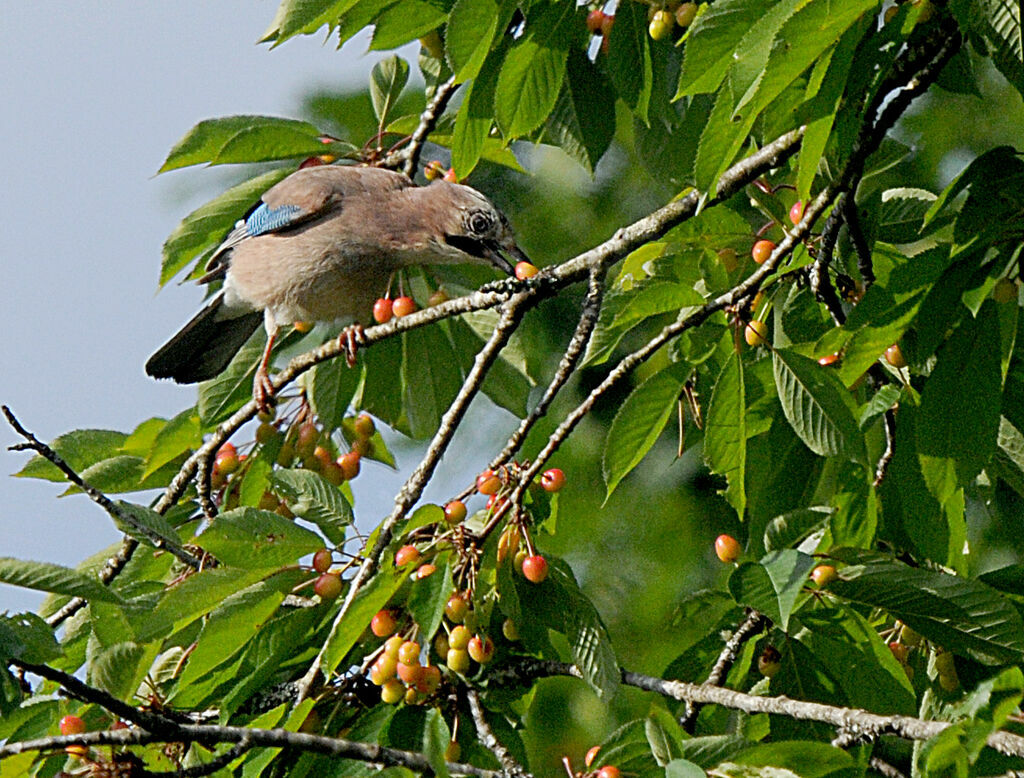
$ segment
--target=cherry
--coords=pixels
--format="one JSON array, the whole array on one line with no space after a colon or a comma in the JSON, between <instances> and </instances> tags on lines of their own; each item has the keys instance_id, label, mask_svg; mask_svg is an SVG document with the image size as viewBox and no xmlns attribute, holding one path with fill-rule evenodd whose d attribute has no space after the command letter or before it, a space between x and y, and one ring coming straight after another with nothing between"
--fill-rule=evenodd
<instances>
[{"instance_id":1,"label":"cherry","mask_svg":"<svg viewBox=\"0 0 1024 778\"><path fill-rule=\"evenodd\" d=\"M262 445L266 445L280 438L280 432L274 424L269 422L262 422L257 428L255 435L256 442Z\"/></svg>"},{"instance_id":2,"label":"cherry","mask_svg":"<svg viewBox=\"0 0 1024 778\"><path fill-rule=\"evenodd\" d=\"M404 699L406 691L405 687L401 681L396 678L394 678L387 681L381 688L381 698L384 703L389 704L396 704Z\"/></svg>"},{"instance_id":3,"label":"cherry","mask_svg":"<svg viewBox=\"0 0 1024 778\"><path fill-rule=\"evenodd\" d=\"M738 266L738 257L735 249L726 247L716 252L720 262L727 273L732 273Z\"/></svg>"},{"instance_id":4,"label":"cherry","mask_svg":"<svg viewBox=\"0 0 1024 778\"><path fill-rule=\"evenodd\" d=\"M548 574L548 564L545 558L540 555L533 555L525 558L522 562L521 568L525 578L533 583L538 584L545 580Z\"/></svg>"},{"instance_id":5,"label":"cherry","mask_svg":"<svg viewBox=\"0 0 1024 778\"><path fill-rule=\"evenodd\" d=\"M432 564L428 563L420 566L413 575L415 580L420 580L430 576L436 571L436 566Z\"/></svg>"},{"instance_id":6,"label":"cherry","mask_svg":"<svg viewBox=\"0 0 1024 778\"><path fill-rule=\"evenodd\" d=\"M397 655L398 661L403 664L418 664L421 651L421 647L416 641L406 640L400 645Z\"/></svg>"},{"instance_id":7,"label":"cherry","mask_svg":"<svg viewBox=\"0 0 1024 778\"><path fill-rule=\"evenodd\" d=\"M684 2L676 9L675 16L675 20L677 25L682 28L688 27L694 20L696 16L698 8L697 4L693 2Z\"/></svg>"},{"instance_id":8,"label":"cherry","mask_svg":"<svg viewBox=\"0 0 1024 778\"><path fill-rule=\"evenodd\" d=\"M305 169L310 167L321 166L325 164L324 160L317 156L313 156L305 159L299 164L299 169Z\"/></svg>"},{"instance_id":9,"label":"cherry","mask_svg":"<svg viewBox=\"0 0 1024 778\"><path fill-rule=\"evenodd\" d=\"M607 39L610 33L614 23L614 15L610 14L605 14L601 24L601 35Z\"/></svg>"},{"instance_id":10,"label":"cherry","mask_svg":"<svg viewBox=\"0 0 1024 778\"><path fill-rule=\"evenodd\" d=\"M446 505L444 509L445 520L448 524L453 525L461 523L467 517L467 509L464 503L460 500L454 500Z\"/></svg>"},{"instance_id":11,"label":"cherry","mask_svg":"<svg viewBox=\"0 0 1024 778\"><path fill-rule=\"evenodd\" d=\"M802 202L797 200L789 210L789 218L793 225L798 225L803 218L804 206Z\"/></svg>"},{"instance_id":12,"label":"cherry","mask_svg":"<svg viewBox=\"0 0 1024 778\"><path fill-rule=\"evenodd\" d=\"M293 322L293 326L296 331L302 334L304 334L312 330L315 322L301 321Z\"/></svg>"},{"instance_id":13,"label":"cherry","mask_svg":"<svg viewBox=\"0 0 1024 778\"><path fill-rule=\"evenodd\" d=\"M397 621L393 612L385 609L380 611L374 615L371 621L370 627L373 634L378 637L386 637L392 635L395 631L397 627Z\"/></svg>"},{"instance_id":14,"label":"cherry","mask_svg":"<svg viewBox=\"0 0 1024 778\"><path fill-rule=\"evenodd\" d=\"M597 770L597 778L621 778L621 772L618 767L611 765L606 765Z\"/></svg>"},{"instance_id":15,"label":"cherry","mask_svg":"<svg viewBox=\"0 0 1024 778\"><path fill-rule=\"evenodd\" d=\"M499 496L497 493L489 497L486 506L486 510L489 512L494 512L504 508L508 501L507 496Z\"/></svg>"},{"instance_id":16,"label":"cherry","mask_svg":"<svg viewBox=\"0 0 1024 778\"><path fill-rule=\"evenodd\" d=\"M514 269L515 276L519 280L526 280L535 276L539 273L539 268L529 262L524 260L517 263Z\"/></svg>"},{"instance_id":17,"label":"cherry","mask_svg":"<svg viewBox=\"0 0 1024 778\"><path fill-rule=\"evenodd\" d=\"M757 347L765 344L767 340L768 328L765 322L756 320L752 320L744 326L744 338L747 344L752 347Z\"/></svg>"},{"instance_id":18,"label":"cherry","mask_svg":"<svg viewBox=\"0 0 1024 778\"><path fill-rule=\"evenodd\" d=\"M59 724L60 731L62 735L70 735L81 734L87 731L86 725L83 719L75 715L65 715L60 721Z\"/></svg>"},{"instance_id":19,"label":"cherry","mask_svg":"<svg viewBox=\"0 0 1024 778\"><path fill-rule=\"evenodd\" d=\"M440 687L441 675L439 668L435 665L423 666L420 680L416 684L416 690L423 694L432 694Z\"/></svg>"},{"instance_id":20,"label":"cherry","mask_svg":"<svg viewBox=\"0 0 1024 778\"><path fill-rule=\"evenodd\" d=\"M399 635L393 635L385 641L383 648L384 654L395 657L397 662L398 653L405 640Z\"/></svg>"},{"instance_id":21,"label":"cherry","mask_svg":"<svg viewBox=\"0 0 1024 778\"><path fill-rule=\"evenodd\" d=\"M472 637L470 630L461 625L453 628L448 637L449 649L460 650L466 649Z\"/></svg>"},{"instance_id":22,"label":"cherry","mask_svg":"<svg viewBox=\"0 0 1024 778\"><path fill-rule=\"evenodd\" d=\"M280 503L279 498L270 491L265 491L259 499L257 507L262 510L271 511L275 511Z\"/></svg>"},{"instance_id":23,"label":"cherry","mask_svg":"<svg viewBox=\"0 0 1024 778\"><path fill-rule=\"evenodd\" d=\"M330 568L333 562L333 556L331 551L326 548L322 548L315 553L312 560L312 566L315 571L319 573L326 573Z\"/></svg>"},{"instance_id":24,"label":"cherry","mask_svg":"<svg viewBox=\"0 0 1024 778\"><path fill-rule=\"evenodd\" d=\"M286 441L280 448L276 461L277 464L282 467L289 467L295 459L296 452L293 444Z\"/></svg>"},{"instance_id":25,"label":"cherry","mask_svg":"<svg viewBox=\"0 0 1024 778\"><path fill-rule=\"evenodd\" d=\"M228 476L238 470L240 463L236 448L231 442L225 442L218 450L215 456L214 463L214 467L221 473Z\"/></svg>"},{"instance_id":26,"label":"cherry","mask_svg":"<svg viewBox=\"0 0 1024 778\"><path fill-rule=\"evenodd\" d=\"M897 369L905 368L908 364L898 344L894 344L885 351L885 359L893 367Z\"/></svg>"},{"instance_id":27,"label":"cherry","mask_svg":"<svg viewBox=\"0 0 1024 778\"><path fill-rule=\"evenodd\" d=\"M413 545L404 545L396 552L395 559L395 565L398 567L403 567L419 561L421 557L419 550Z\"/></svg>"},{"instance_id":28,"label":"cherry","mask_svg":"<svg viewBox=\"0 0 1024 778\"><path fill-rule=\"evenodd\" d=\"M352 444L351 450L356 453L361 457L368 457L372 456L375 450L375 447L372 439L366 438L367 439L360 438L353 441Z\"/></svg>"},{"instance_id":29,"label":"cherry","mask_svg":"<svg viewBox=\"0 0 1024 778\"><path fill-rule=\"evenodd\" d=\"M422 680L424 667L419 664L418 660L414 663L407 664L405 663L399 663L397 666L397 674L399 678L409 686L414 686Z\"/></svg>"},{"instance_id":30,"label":"cherry","mask_svg":"<svg viewBox=\"0 0 1024 778\"><path fill-rule=\"evenodd\" d=\"M340 594L342 590L342 582L338 575L331 573L323 573L317 579L314 584L314 591L322 600L331 600L337 598Z\"/></svg>"},{"instance_id":31,"label":"cherry","mask_svg":"<svg viewBox=\"0 0 1024 778\"><path fill-rule=\"evenodd\" d=\"M432 160L424 167L424 175L428 181L432 181L442 178L445 172L445 169L442 163L438 160Z\"/></svg>"},{"instance_id":32,"label":"cherry","mask_svg":"<svg viewBox=\"0 0 1024 778\"><path fill-rule=\"evenodd\" d=\"M361 439L367 439L373 436L375 432L375 425L372 417L365 413L360 413L353 421L353 430L356 436Z\"/></svg>"},{"instance_id":33,"label":"cherry","mask_svg":"<svg viewBox=\"0 0 1024 778\"><path fill-rule=\"evenodd\" d=\"M393 313L396 318L400 318L409 315L418 309L414 299L408 296L403 296L395 299L393 303Z\"/></svg>"},{"instance_id":34,"label":"cherry","mask_svg":"<svg viewBox=\"0 0 1024 778\"><path fill-rule=\"evenodd\" d=\"M595 745L588 750L585 756L584 761L586 767L590 767L595 760L600 750L600 745Z\"/></svg>"},{"instance_id":35,"label":"cherry","mask_svg":"<svg viewBox=\"0 0 1024 778\"><path fill-rule=\"evenodd\" d=\"M502 632L505 638L510 641L518 641L520 638L520 632L515 622L510 617L502 623Z\"/></svg>"},{"instance_id":36,"label":"cherry","mask_svg":"<svg viewBox=\"0 0 1024 778\"><path fill-rule=\"evenodd\" d=\"M543 489L550 493L554 493L560 491L565 484L566 478L562 470L557 468L553 468L543 472L540 483Z\"/></svg>"},{"instance_id":37,"label":"cherry","mask_svg":"<svg viewBox=\"0 0 1024 778\"><path fill-rule=\"evenodd\" d=\"M397 673L398 663L395 657L386 654L382 654L371 666L369 673L370 680L374 685L381 686L394 677Z\"/></svg>"},{"instance_id":38,"label":"cherry","mask_svg":"<svg viewBox=\"0 0 1024 778\"><path fill-rule=\"evenodd\" d=\"M484 470L477 478L476 483L477 490L480 494L487 495L492 495L497 493L501 487L501 480L491 469Z\"/></svg>"},{"instance_id":39,"label":"cherry","mask_svg":"<svg viewBox=\"0 0 1024 778\"><path fill-rule=\"evenodd\" d=\"M781 655L777 649L772 646L767 646L758 659L758 668L761 674L766 677L770 678L777 674L781 669Z\"/></svg>"},{"instance_id":40,"label":"cherry","mask_svg":"<svg viewBox=\"0 0 1024 778\"><path fill-rule=\"evenodd\" d=\"M446 663L451 671L462 674L469 670L470 666L470 658L468 652L464 649L457 649L451 648L446 655Z\"/></svg>"},{"instance_id":41,"label":"cherry","mask_svg":"<svg viewBox=\"0 0 1024 778\"><path fill-rule=\"evenodd\" d=\"M446 747L444 754L445 761L450 763L458 761L461 755L461 748L459 744L456 740L451 740Z\"/></svg>"},{"instance_id":42,"label":"cherry","mask_svg":"<svg viewBox=\"0 0 1024 778\"><path fill-rule=\"evenodd\" d=\"M360 469L360 463L361 457L359 453L355 451L351 451L337 458L336 464L341 470L345 480L351 480L358 476Z\"/></svg>"},{"instance_id":43,"label":"cherry","mask_svg":"<svg viewBox=\"0 0 1024 778\"><path fill-rule=\"evenodd\" d=\"M923 641L923 637L907 625L903 623L900 633L900 638L902 642L911 647L916 647L921 645Z\"/></svg>"},{"instance_id":44,"label":"cherry","mask_svg":"<svg viewBox=\"0 0 1024 778\"><path fill-rule=\"evenodd\" d=\"M373 310L373 317L376 322L380 324L385 323L391 319L393 315L393 301L389 298L380 298L374 303Z\"/></svg>"},{"instance_id":45,"label":"cherry","mask_svg":"<svg viewBox=\"0 0 1024 778\"><path fill-rule=\"evenodd\" d=\"M586 18L586 25L588 30L595 35L601 34L602 25L605 17L605 14L601 8L597 8L590 11Z\"/></svg>"},{"instance_id":46,"label":"cherry","mask_svg":"<svg viewBox=\"0 0 1024 778\"><path fill-rule=\"evenodd\" d=\"M115 720L111 726L111 731L116 731L125 730L130 728L128 724L121 720Z\"/></svg>"},{"instance_id":47,"label":"cherry","mask_svg":"<svg viewBox=\"0 0 1024 778\"><path fill-rule=\"evenodd\" d=\"M463 622L469 609L469 604L465 598L459 594L453 594L446 603L445 610L445 616L454 623L459 624Z\"/></svg>"},{"instance_id":48,"label":"cherry","mask_svg":"<svg viewBox=\"0 0 1024 778\"><path fill-rule=\"evenodd\" d=\"M909 654L910 648L902 643L897 641L893 641L888 644L888 646L895 659L901 664L906 664Z\"/></svg>"},{"instance_id":49,"label":"cherry","mask_svg":"<svg viewBox=\"0 0 1024 778\"><path fill-rule=\"evenodd\" d=\"M301 425L296 436L295 446L295 450L299 457L306 458L312 456L319 440L319 432L313 423L308 422Z\"/></svg>"},{"instance_id":50,"label":"cherry","mask_svg":"<svg viewBox=\"0 0 1024 778\"><path fill-rule=\"evenodd\" d=\"M447 292L443 289L439 288L432 293L428 299L428 307L436 306L448 301L450 298Z\"/></svg>"},{"instance_id":51,"label":"cherry","mask_svg":"<svg viewBox=\"0 0 1024 778\"><path fill-rule=\"evenodd\" d=\"M776 247L775 243L769 240L762 239L755 242L751 251L751 256L757 264L762 264L769 258Z\"/></svg>"},{"instance_id":52,"label":"cherry","mask_svg":"<svg viewBox=\"0 0 1024 778\"><path fill-rule=\"evenodd\" d=\"M340 465L333 461L331 461L322 465L320 469L320 473L331 485L339 486L346 480L344 471Z\"/></svg>"},{"instance_id":53,"label":"cherry","mask_svg":"<svg viewBox=\"0 0 1024 778\"><path fill-rule=\"evenodd\" d=\"M714 544L716 554L721 561L725 563L731 563L736 561L742 553L742 549L738 541L733 537L726 534L722 534L717 537Z\"/></svg>"},{"instance_id":54,"label":"cherry","mask_svg":"<svg viewBox=\"0 0 1024 778\"><path fill-rule=\"evenodd\" d=\"M1001 278L994 286L992 292L993 299L998 303L1007 303L1018 299L1017 284L1007 278Z\"/></svg>"},{"instance_id":55,"label":"cherry","mask_svg":"<svg viewBox=\"0 0 1024 778\"><path fill-rule=\"evenodd\" d=\"M811 578L819 587L823 588L833 581L837 578L837 572L835 567L831 565L819 565L814 568L811 573Z\"/></svg>"},{"instance_id":56,"label":"cherry","mask_svg":"<svg viewBox=\"0 0 1024 778\"><path fill-rule=\"evenodd\" d=\"M495 647L493 642L490 638L486 636L482 638L478 635L473 637L469 642L467 649L470 657L479 664L487 664L492 660L495 652Z\"/></svg>"},{"instance_id":57,"label":"cherry","mask_svg":"<svg viewBox=\"0 0 1024 778\"><path fill-rule=\"evenodd\" d=\"M839 353L838 352L826 355L818 359L817 361L819 365L825 367L833 365L839 362L840 358Z\"/></svg>"},{"instance_id":58,"label":"cherry","mask_svg":"<svg viewBox=\"0 0 1024 778\"><path fill-rule=\"evenodd\" d=\"M289 520L294 520L295 515L284 500L281 500L275 510L275 513Z\"/></svg>"},{"instance_id":59,"label":"cherry","mask_svg":"<svg viewBox=\"0 0 1024 778\"><path fill-rule=\"evenodd\" d=\"M649 34L652 39L657 41L664 39L670 35L675 23L675 18L673 14L664 10L659 10L654 12L649 25Z\"/></svg>"},{"instance_id":60,"label":"cherry","mask_svg":"<svg viewBox=\"0 0 1024 778\"><path fill-rule=\"evenodd\" d=\"M442 630L437 633L434 640L433 647L436 654L441 657L445 657L450 649L448 638L444 631Z\"/></svg>"}]
</instances>

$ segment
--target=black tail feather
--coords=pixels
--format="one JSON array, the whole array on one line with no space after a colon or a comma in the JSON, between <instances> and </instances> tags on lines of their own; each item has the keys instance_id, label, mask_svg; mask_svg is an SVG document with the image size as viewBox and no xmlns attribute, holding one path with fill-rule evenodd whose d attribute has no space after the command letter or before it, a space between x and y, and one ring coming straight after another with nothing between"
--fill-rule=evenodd
<instances>
[{"instance_id":1,"label":"black tail feather","mask_svg":"<svg viewBox=\"0 0 1024 778\"><path fill-rule=\"evenodd\" d=\"M256 311L233 318L219 318L223 298L219 293L175 335L148 359L145 368L148 375L157 378L170 378L179 383L194 383L212 378L222 372L237 352L259 326L263 319L263 313Z\"/></svg>"}]
</instances>

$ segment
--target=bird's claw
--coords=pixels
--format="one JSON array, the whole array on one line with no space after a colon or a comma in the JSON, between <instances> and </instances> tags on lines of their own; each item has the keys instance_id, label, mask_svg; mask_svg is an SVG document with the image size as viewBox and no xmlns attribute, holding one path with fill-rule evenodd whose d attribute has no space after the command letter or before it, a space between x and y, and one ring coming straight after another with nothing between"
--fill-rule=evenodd
<instances>
[{"instance_id":1,"label":"bird's claw","mask_svg":"<svg viewBox=\"0 0 1024 778\"><path fill-rule=\"evenodd\" d=\"M272 411L274 404L274 390L270 378L266 369L261 365L257 370L254 378L253 397L261 413L268 413Z\"/></svg>"},{"instance_id":2,"label":"bird's claw","mask_svg":"<svg viewBox=\"0 0 1024 778\"><path fill-rule=\"evenodd\" d=\"M347 365L351 368L356 365L356 359L359 346L365 344L365 332L364 328L361 324L355 323L343 329L339 336L339 344L345 353Z\"/></svg>"}]
</instances>

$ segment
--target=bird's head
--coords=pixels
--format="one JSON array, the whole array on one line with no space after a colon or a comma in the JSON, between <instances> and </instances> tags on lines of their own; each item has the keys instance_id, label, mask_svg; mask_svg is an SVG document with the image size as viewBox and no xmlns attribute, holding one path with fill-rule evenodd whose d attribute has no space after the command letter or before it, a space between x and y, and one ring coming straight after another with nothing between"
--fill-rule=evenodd
<instances>
[{"instance_id":1,"label":"bird's head","mask_svg":"<svg viewBox=\"0 0 1024 778\"><path fill-rule=\"evenodd\" d=\"M438 217L435 227L435 250L451 262L466 262L487 263L510 275L514 275L514 262L530 261L517 245L508 220L483 194L468 186L440 181L435 181L423 189L429 194L434 212Z\"/></svg>"}]
</instances>

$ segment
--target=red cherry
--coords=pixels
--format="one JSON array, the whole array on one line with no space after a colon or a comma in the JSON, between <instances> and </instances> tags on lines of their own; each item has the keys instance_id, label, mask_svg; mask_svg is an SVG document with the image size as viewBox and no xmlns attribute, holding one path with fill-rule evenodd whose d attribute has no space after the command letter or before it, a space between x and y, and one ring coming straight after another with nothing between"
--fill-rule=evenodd
<instances>
[{"instance_id":1,"label":"red cherry","mask_svg":"<svg viewBox=\"0 0 1024 778\"><path fill-rule=\"evenodd\" d=\"M426 694L432 694L440 686L441 676L439 668L435 665L427 665L422 668L421 678L416 684L416 690L421 693Z\"/></svg>"},{"instance_id":2,"label":"red cherry","mask_svg":"<svg viewBox=\"0 0 1024 778\"><path fill-rule=\"evenodd\" d=\"M720 560L725 563L731 563L736 561L742 553L742 549L738 541L733 537L726 534L721 534L715 541L715 551Z\"/></svg>"},{"instance_id":3,"label":"red cherry","mask_svg":"<svg viewBox=\"0 0 1024 778\"><path fill-rule=\"evenodd\" d=\"M409 686L414 686L423 678L423 666L419 664L417 659L416 663L412 664L399 663L397 667L397 674L399 678Z\"/></svg>"},{"instance_id":4,"label":"red cherry","mask_svg":"<svg viewBox=\"0 0 1024 778\"><path fill-rule=\"evenodd\" d=\"M500 478L491 470L487 469L478 476L476 482L477 491L481 494L488 495L496 494L500 490L501 484Z\"/></svg>"},{"instance_id":5,"label":"red cherry","mask_svg":"<svg viewBox=\"0 0 1024 778\"><path fill-rule=\"evenodd\" d=\"M337 458L337 464L344 476L344 480L352 480L359 474L361 457L359 453L355 451L351 451Z\"/></svg>"},{"instance_id":6,"label":"red cherry","mask_svg":"<svg viewBox=\"0 0 1024 778\"><path fill-rule=\"evenodd\" d=\"M789 211L789 220L795 225L799 224L803 216L804 207L802 201L796 201Z\"/></svg>"},{"instance_id":7,"label":"red cherry","mask_svg":"<svg viewBox=\"0 0 1024 778\"><path fill-rule=\"evenodd\" d=\"M621 771L615 765L607 765L599 769L597 773L597 778L621 778Z\"/></svg>"},{"instance_id":8,"label":"red cherry","mask_svg":"<svg viewBox=\"0 0 1024 778\"><path fill-rule=\"evenodd\" d=\"M769 258L776 247L775 243L769 240L762 239L755 242L752 248L751 254L754 260L758 264L762 264Z\"/></svg>"},{"instance_id":9,"label":"red cherry","mask_svg":"<svg viewBox=\"0 0 1024 778\"><path fill-rule=\"evenodd\" d=\"M395 565L398 567L403 567L413 563L418 562L421 557L419 550L413 545L405 545L396 552L395 559Z\"/></svg>"},{"instance_id":10,"label":"red cherry","mask_svg":"<svg viewBox=\"0 0 1024 778\"><path fill-rule=\"evenodd\" d=\"M393 301L389 298L380 298L374 303L373 310L373 317L376 322L380 324L385 323L391 319L393 315Z\"/></svg>"},{"instance_id":11,"label":"red cherry","mask_svg":"<svg viewBox=\"0 0 1024 778\"><path fill-rule=\"evenodd\" d=\"M404 641L398 651L397 658L400 663L410 665L419 663L419 658L421 651L421 647L416 641Z\"/></svg>"},{"instance_id":12,"label":"red cherry","mask_svg":"<svg viewBox=\"0 0 1024 778\"><path fill-rule=\"evenodd\" d=\"M445 520L448 524L453 525L461 523L467 517L467 510L465 504L460 500L454 500L446 505L444 509Z\"/></svg>"},{"instance_id":13,"label":"red cherry","mask_svg":"<svg viewBox=\"0 0 1024 778\"><path fill-rule=\"evenodd\" d=\"M548 576L548 564L545 558L540 555L533 555L525 558L522 563L522 571L525 578L533 583L541 583Z\"/></svg>"},{"instance_id":14,"label":"red cherry","mask_svg":"<svg viewBox=\"0 0 1024 778\"><path fill-rule=\"evenodd\" d=\"M519 261L514 268L514 274L518 280L525 280L534 277L539 273L539 269L534 265L527 261Z\"/></svg>"},{"instance_id":15,"label":"red cherry","mask_svg":"<svg viewBox=\"0 0 1024 778\"><path fill-rule=\"evenodd\" d=\"M437 160L432 160L424 167L424 175L428 181L432 181L442 178L445 172L445 168L441 162Z\"/></svg>"},{"instance_id":16,"label":"red cherry","mask_svg":"<svg viewBox=\"0 0 1024 778\"><path fill-rule=\"evenodd\" d=\"M600 750L600 746L593 746L586 753L584 762L586 767L590 767L596 759L597 755Z\"/></svg>"},{"instance_id":17,"label":"red cherry","mask_svg":"<svg viewBox=\"0 0 1024 778\"><path fill-rule=\"evenodd\" d=\"M324 600L331 600L337 598L340 594L342 590L342 582L338 575L330 573L324 573L318 578L314 584L314 592Z\"/></svg>"},{"instance_id":18,"label":"red cherry","mask_svg":"<svg viewBox=\"0 0 1024 778\"><path fill-rule=\"evenodd\" d=\"M553 468L544 472L540 482L543 489L548 492L553 493L560 491L565 484L566 478L562 470L557 468Z\"/></svg>"},{"instance_id":19,"label":"red cherry","mask_svg":"<svg viewBox=\"0 0 1024 778\"><path fill-rule=\"evenodd\" d=\"M820 587L826 586L837 578L837 572L835 567L831 565L819 565L812 570L811 579Z\"/></svg>"},{"instance_id":20,"label":"red cherry","mask_svg":"<svg viewBox=\"0 0 1024 778\"><path fill-rule=\"evenodd\" d=\"M83 719L75 715L66 715L60 720L59 725L60 731L62 735L71 735L86 733L86 725Z\"/></svg>"},{"instance_id":21,"label":"red cherry","mask_svg":"<svg viewBox=\"0 0 1024 778\"><path fill-rule=\"evenodd\" d=\"M895 659L901 664L905 664L909 655L909 647L898 641L893 641L888 644L888 646Z\"/></svg>"},{"instance_id":22,"label":"red cherry","mask_svg":"<svg viewBox=\"0 0 1024 778\"><path fill-rule=\"evenodd\" d=\"M330 568L333 562L333 556L331 551L326 548L322 548L313 555L312 566L315 571L319 573L326 573Z\"/></svg>"},{"instance_id":23,"label":"red cherry","mask_svg":"<svg viewBox=\"0 0 1024 778\"><path fill-rule=\"evenodd\" d=\"M493 659L495 648L493 641L488 637L474 636L470 641L467 648L468 653L473 660L480 664L487 664Z\"/></svg>"},{"instance_id":24,"label":"red cherry","mask_svg":"<svg viewBox=\"0 0 1024 778\"><path fill-rule=\"evenodd\" d=\"M397 627L397 622L393 612L385 609L380 611L374 615L371 621L370 627L373 634L378 637L386 637L392 635L395 631Z\"/></svg>"},{"instance_id":25,"label":"red cherry","mask_svg":"<svg viewBox=\"0 0 1024 778\"><path fill-rule=\"evenodd\" d=\"M298 169L305 169L310 167L321 166L325 164L324 160L318 156L314 156L305 159L300 164Z\"/></svg>"},{"instance_id":26,"label":"red cherry","mask_svg":"<svg viewBox=\"0 0 1024 778\"><path fill-rule=\"evenodd\" d=\"M407 296L403 296L395 299L393 303L393 313L396 318L400 318L409 315L417 310L417 306L413 298Z\"/></svg>"},{"instance_id":27,"label":"red cherry","mask_svg":"<svg viewBox=\"0 0 1024 778\"><path fill-rule=\"evenodd\" d=\"M886 350L885 355L886 361L895 368L900 369L905 368L908 364L898 344L894 344Z\"/></svg>"},{"instance_id":28,"label":"red cherry","mask_svg":"<svg viewBox=\"0 0 1024 778\"><path fill-rule=\"evenodd\" d=\"M229 475L237 471L240 464L240 460L238 456L236 447L231 442L225 442L218 450L215 456L214 467L222 474Z\"/></svg>"},{"instance_id":29,"label":"red cherry","mask_svg":"<svg viewBox=\"0 0 1024 778\"><path fill-rule=\"evenodd\" d=\"M587 16L586 21L587 28L591 33L596 35L601 33L603 22L604 22L605 14L602 9L598 8L590 11Z\"/></svg>"},{"instance_id":30,"label":"red cherry","mask_svg":"<svg viewBox=\"0 0 1024 778\"><path fill-rule=\"evenodd\" d=\"M413 575L415 580L420 580L430 576L436 571L436 566L432 564L428 563L420 566Z\"/></svg>"},{"instance_id":31,"label":"red cherry","mask_svg":"<svg viewBox=\"0 0 1024 778\"><path fill-rule=\"evenodd\" d=\"M830 366L838 363L840 358L838 352L826 355L818 359L818 364L824 367Z\"/></svg>"},{"instance_id":32,"label":"red cherry","mask_svg":"<svg viewBox=\"0 0 1024 778\"><path fill-rule=\"evenodd\" d=\"M443 179L445 182L454 183L458 183L459 180L453 168L449 168L444 174Z\"/></svg>"},{"instance_id":33,"label":"red cherry","mask_svg":"<svg viewBox=\"0 0 1024 778\"><path fill-rule=\"evenodd\" d=\"M614 15L605 14L601 24L601 35L607 39L610 34L614 21Z\"/></svg>"},{"instance_id":34,"label":"red cherry","mask_svg":"<svg viewBox=\"0 0 1024 778\"><path fill-rule=\"evenodd\" d=\"M377 659L370 668L369 677L372 683L376 685L381 686L396 675L398 664L397 659L393 656L382 654Z\"/></svg>"}]
</instances>

